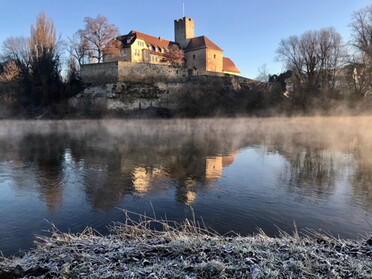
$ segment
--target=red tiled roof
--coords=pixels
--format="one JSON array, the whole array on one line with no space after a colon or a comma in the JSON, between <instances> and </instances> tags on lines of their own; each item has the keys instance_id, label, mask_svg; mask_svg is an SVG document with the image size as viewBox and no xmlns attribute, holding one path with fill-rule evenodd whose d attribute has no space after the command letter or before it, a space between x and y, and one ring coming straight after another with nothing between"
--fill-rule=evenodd
<instances>
[{"instance_id":1,"label":"red tiled roof","mask_svg":"<svg viewBox=\"0 0 372 279\"><path fill-rule=\"evenodd\" d=\"M133 30L127 35L131 34L135 34L138 39L141 39L145 41L147 45L148 44L152 44L151 45L160 47L164 48L168 48L173 42L166 40L165 40L160 37L156 37L152 36L136 31Z\"/></svg>"},{"instance_id":2,"label":"red tiled roof","mask_svg":"<svg viewBox=\"0 0 372 279\"><path fill-rule=\"evenodd\" d=\"M231 59L226 57L223 57L223 71L226 72L240 73L240 72Z\"/></svg>"},{"instance_id":3,"label":"red tiled roof","mask_svg":"<svg viewBox=\"0 0 372 279\"><path fill-rule=\"evenodd\" d=\"M161 56L165 56L165 53L157 52L153 50L152 50L150 51L149 52L149 53L154 55Z\"/></svg>"},{"instance_id":4,"label":"red tiled roof","mask_svg":"<svg viewBox=\"0 0 372 279\"><path fill-rule=\"evenodd\" d=\"M221 51L224 51L206 37L204 36L199 36L201 37L192 38L189 43L185 49L186 51L203 48L208 48Z\"/></svg>"}]
</instances>

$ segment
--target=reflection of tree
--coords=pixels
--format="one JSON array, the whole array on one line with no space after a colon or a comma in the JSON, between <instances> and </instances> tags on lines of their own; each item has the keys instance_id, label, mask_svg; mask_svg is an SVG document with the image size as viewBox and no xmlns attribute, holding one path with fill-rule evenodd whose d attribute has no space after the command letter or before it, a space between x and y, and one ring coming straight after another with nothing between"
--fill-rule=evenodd
<instances>
[{"instance_id":1,"label":"reflection of tree","mask_svg":"<svg viewBox=\"0 0 372 279\"><path fill-rule=\"evenodd\" d=\"M356 165L352 181L352 190L354 201L359 204L364 205L370 212L372 209L372 156L371 158L372 150L372 143L369 138L367 141L360 139L356 139L351 146L353 150L354 155L356 159Z\"/></svg>"},{"instance_id":2,"label":"reflection of tree","mask_svg":"<svg viewBox=\"0 0 372 279\"><path fill-rule=\"evenodd\" d=\"M288 185L291 187L301 188L303 190L311 190L310 193L314 194L318 197L325 197L332 194L335 188L335 184L337 173L337 160L334 153L330 151L326 151L321 149L308 147L301 148L298 148L297 152L290 155L290 157L286 157L288 161L289 171L289 181Z\"/></svg>"},{"instance_id":3,"label":"reflection of tree","mask_svg":"<svg viewBox=\"0 0 372 279\"><path fill-rule=\"evenodd\" d=\"M350 181L351 191L356 202L370 208L372 204L372 163L370 160L372 152L372 144L369 139L369 134L363 129L363 133L350 129L346 134L344 126L339 128L333 126L325 133L315 132L313 128L294 133L276 133L266 139L266 145L271 152L278 153L286 159L287 163L287 169L285 175L279 183L288 187L292 191L299 191L304 195L310 196L314 195L318 198L326 198L334 194L341 178L348 179L346 175L351 175Z\"/></svg>"},{"instance_id":4,"label":"reflection of tree","mask_svg":"<svg viewBox=\"0 0 372 279\"><path fill-rule=\"evenodd\" d=\"M366 207L369 211L372 210L372 164L360 163L359 164L356 170L352 181L353 191L353 196L355 201L362 204L366 206Z\"/></svg>"},{"instance_id":5,"label":"reflection of tree","mask_svg":"<svg viewBox=\"0 0 372 279\"><path fill-rule=\"evenodd\" d=\"M37 169L37 189L40 194L41 198L47 205L50 210L55 210L62 201L63 197L63 187L61 184L63 178L62 171L63 173L62 167L65 148L65 144L61 138L56 136L51 136L47 138L40 135L30 134L22 139L19 144L19 157L22 161L31 163Z\"/></svg>"},{"instance_id":6,"label":"reflection of tree","mask_svg":"<svg viewBox=\"0 0 372 279\"><path fill-rule=\"evenodd\" d=\"M85 191L87 200L92 206L95 209L109 210L117 206L119 202L123 199L125 195L132 192L133 190L131 183L130 177L121 175L121 154L116 152L106 152L98 151L93 149L89 152L82 155L84 159L83 178L84 176L83 190Z\"/></svg>"}]
</instances>

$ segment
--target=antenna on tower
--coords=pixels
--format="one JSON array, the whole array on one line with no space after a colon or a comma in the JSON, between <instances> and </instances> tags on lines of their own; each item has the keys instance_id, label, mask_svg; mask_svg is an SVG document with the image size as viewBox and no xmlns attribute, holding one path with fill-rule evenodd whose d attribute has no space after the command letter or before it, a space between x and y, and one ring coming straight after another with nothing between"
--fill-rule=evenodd
<instances>
[{"instance_id":1,"label":"antenna on tower","mask_svg":"<svg viewBox=\"0 0 372 279\"><path fill-rule=\"evenodd\" d=\"M185 5L183 1L183 17L185 17Z\"/></svg>"}]
</instances>

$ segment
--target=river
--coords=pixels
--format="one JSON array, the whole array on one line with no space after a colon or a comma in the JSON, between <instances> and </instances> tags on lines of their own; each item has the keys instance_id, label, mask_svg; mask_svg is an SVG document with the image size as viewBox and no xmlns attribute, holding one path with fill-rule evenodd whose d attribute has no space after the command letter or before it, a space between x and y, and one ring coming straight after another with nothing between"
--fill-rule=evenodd
<instances>
[{"instance_id":1,"label":"river","mask_svg":"<svg viewBox=\"0 0 372 279\"><path fill-rule=\"evenodd\" d=\"M271 236L278 235L279 229L292 233L295 227L302 231L307 228L327 232L339 237L355 239L372 231L372 127L372 117L315 117L311 118L270 118L262 119L246 118L224 119L160 120L91 120L51 121L0 121L0 250L7 256L31 248L36 235L47 235L52 223L61 231L81 232L88 225L103 234L108 232L107 226L117 221L124 222L123 209L152 216L155 212L157 218L180 221L191 217L194 210L199 222L223 234L233 231L243 235L255 233L259 228Z\"/></svg>"}]
</instances>

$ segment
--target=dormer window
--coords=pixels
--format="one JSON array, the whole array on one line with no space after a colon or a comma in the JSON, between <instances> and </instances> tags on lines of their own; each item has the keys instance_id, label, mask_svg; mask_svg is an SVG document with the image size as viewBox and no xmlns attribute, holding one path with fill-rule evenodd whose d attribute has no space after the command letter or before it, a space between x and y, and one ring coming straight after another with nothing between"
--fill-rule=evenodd
<instances>
[{"instance_id":1,"label":"dormer window","mask_svg":"<svg viewBox=\"0 0 372 279\"><path fill-rule=\"evenodd\" d=\"M157 52L159 52L159 49L156 45L155 50Z\"/></svg>"},{"instance_id":2,"label":"dormer window","mask_svg":"<svg viewBox=\"0 0 372 279\"><path fill-rule=\"evenodd\" d=\"M153 48L152 45L148 45L148 48L151 52Z\"/></svg>"}]
</instances>

